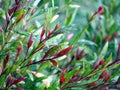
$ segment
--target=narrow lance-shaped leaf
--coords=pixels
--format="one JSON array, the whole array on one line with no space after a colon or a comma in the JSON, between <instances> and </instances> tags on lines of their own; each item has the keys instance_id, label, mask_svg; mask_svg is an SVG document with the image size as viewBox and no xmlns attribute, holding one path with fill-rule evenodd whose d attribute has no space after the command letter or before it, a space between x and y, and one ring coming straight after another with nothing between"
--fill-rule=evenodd
<instances>
[{"instance_id":1,"label":"narrow lance-shaped leaf","mask_svg":"<svg viewBox=\"0 0 120 90\"><path fill-rule=\"evenodd\" d=\"M21 45L20 47L19 45L17 48L17 58L19 56L22 49Z\"/></svg>"},{"instance_id":2,"label":"narrow lance-shaped leaf","mask_svg":"<svg viewBox=\"0 0 120 90\"><path fill-rule=\"evenodd\" d=\"M99 56L100 59L104 59L105 54L106 55L108 48L108 43L107 41L103 48Z\"/></svg>"},{"instance_id":3,"label":"narrow lance-shaped leaf","mask_svg":"<svg viewBox=\"0 0 120 90\"><path fill-rule=\"evenodd\" d=\"M50 60L50 61L53 65L57 67L58 65L57 61L55 60Z\"/></svg>"},{"instance_id":4,"label":"narrow lance-shaped leaf","mask_svg":"<svg viewBox=\"0 0 120 90\"><path fill-rule=\"evenodd\" d=\"M31 34L29 39L28 42L28 49L32 46L33 42L32 38L32 34Z\"/></svg>"},{"instance_id":5,"label":"narrow lance-shaped leaf","mask_svg":"<svg viewBox=\"0 0 120 90\"><path fill-rule=\"evenodd\" d=\"M62 56L68 54L68 53L72 48L72 46L69 46L69 47L61 51L55 55L54 54L54 58L57 58Z\"/></svg>"},{"instance_id":6,"label":"narrow lance-shaped leaf","mask_svg":"<svg viewBox=\"0 0 120 90\"><path fill-rule=\"evenodd\" d=\"M5 68L10 58L10 50L7 54L7 55L3 62L3 70Z\"/></svg>"},{"instance_id":7,"label":"narrow lance-shaped leaf","mask_svg":"<svg viewBox=\"0 0 120 90\"><path fill-rule=\"evenodd\" d=\"M45 34L46 31L43 27L40 37L40 42L42 42L43 38L43 37Z\"/></svg>"}]
</instances>

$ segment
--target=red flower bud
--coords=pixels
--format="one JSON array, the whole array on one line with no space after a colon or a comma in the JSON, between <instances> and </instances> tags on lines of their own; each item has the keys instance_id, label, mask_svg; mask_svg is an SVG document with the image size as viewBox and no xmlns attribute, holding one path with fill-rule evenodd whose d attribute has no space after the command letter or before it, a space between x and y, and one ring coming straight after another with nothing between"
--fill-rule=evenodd
<instances>
[{"instance_id":1,"label":"red flower bud","mask_svg":"<svg viewBox=\"0 0 120 90\"><path fill-rule=\"evenodd\" d=\"M61 51L54 56L54 58L57 58L62 56L68 54L68 53L72 48L72 46L69 46L69 47Z\"/></svg>"},{"instance_id":2,"label":"red flower bud","mask_svg":"<svg viewBox=\"0 0 120 90\"><path fill-rule=\"evenodd\" d=\"M104 7L103 6L99 6L98 11L96 12L101 12L102 11Z\"/></svg>"},{"instance_id":3,"label":"red flower bud","mask_svg":"<svg viewBox=\"0 0 120 90\"><path fill-rule=\"evenodd\" d=\"M104 13L103 8L104 10L104 6L99 6L99 7L96 13L97 14L103 15Z\"/></svg>"},{"instance_id":4,"label":"red flower bud","mask_svg":"<svg viewBox=\"0 0 120 90\"><path fill-rule=\"evenodd\" d=\"M93 14L90 20L90 21L93 20L94 16L98 15L96 14L103 15L104 13L103 9L104 7L103 6L99 6L97 11Z\"/></svg>"},{"instance_id":5,"label":"red flower bud","mask_svg":"<svg viewBox=\"0 0 120 90\"><path fill-rule=\"evenodd\" d=\"M33 42L32 38L32 34L31 34L29 39L28 42L28 49L32 46Z\"/></svg>"}]
</instances>

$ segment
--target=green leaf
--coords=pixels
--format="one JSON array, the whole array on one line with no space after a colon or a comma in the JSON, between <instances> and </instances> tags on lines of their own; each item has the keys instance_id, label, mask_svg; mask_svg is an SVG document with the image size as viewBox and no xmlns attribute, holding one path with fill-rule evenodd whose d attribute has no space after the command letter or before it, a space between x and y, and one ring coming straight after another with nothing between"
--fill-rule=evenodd
<instances>
[{"instance_id":1,"label":"green leaf","mask_svg":"<svg viewBox=\"0 0 120 90\"><path fill-rule=\"evenodd\" d=\"M112 58L112 54L110 54L108 58L107 58L105 62L104 67L107 67L109 63L110 63Z\"/></svg>"},{"instance_id":2,"label":"green leaf","mask_svg":"<svg viewBox=\"0 0 120 90\"><path fill-rule=\"evenodd\" d=\"M22 35L29 36L29 33L23 30L16 30L15 32L18 34Z\"/></svg>"},{"instance_id":3,"label":"green leaf","mask_svg":"<svg viewBox=\"0 0 120 90\"><path fill-rule=\"evenodd\" d=\"M4 0L4 4L3 9L6 13L11 3L11 0Z\"/></svg>"},{"instance_id":4,"label":"green leaf","mask_svg":"<svg viewBox=\"0 0 120 90\"><path fill-rule=\"evenodd\" d=\"M105 54L106 55L108 48L108 43L107 41L103 48L99 56L100 59L104 59Z\"/></svg>"},{"instance_id":5,"label":"green leaf","mask_svg":"<svg viewBox=\"0 0 120 90\"><path fill-rule=\"evenodd\" d=\"M78 72L79 68L76 68L66 74L65 77L66 78L71 79L73 75L77 72Z\"/></svg>"},{"instance_id":6,"label":"green leaf","mask_svg":"<svg viewBox=\"0 0 120 90\"><path fill-rule=\"evenodd\" d=\"M89 24L85 26L81 32L79 28L78 33L75 34L71 40L69 44L71 46L77 42L81 37L82 35L87 29L89 25Z\"/></svg>"},{"instance_id":7,"label":"green leaf","mask_svg":"<svg viewBox=\"0 0 120 90\"><path fill-rule=\"evenodd\" d=\"M33 77L32 73L28 73L28 75L31 81L34 81L34 77Z\"/></svg>"},{"instance_id":8,"label":"green leaf","mask_svg":"<svg viewBox=\"0 0 120 90\"><path fill-rule=\"evenodd\" d=\"M46 63L42 63L42 64L38 70L38 72L39 72L43 71L46 67L51 66L51 63L49 62L44 62Z\"/></svg>"},{"instance_id":9,"label":"green leaf","mask_svg":"<svg viewBox=\"0 0 120 90\"><path fill-rule=\"evenodd\" d=\"M65 23L65 25L69 25L72 24L73 20L74 20L78 10L78 9L77 7L71 15L70 13L70 15L67 19Z\"/></svg>"},{"instance_id":10,"label":"green leaf","mask_svg":"<svg viewBox=\"0 0 120 90\"><path fill-rule=\"evenodd\" d=\"M25 15L26 10L25 12L25 9L21 9L17 11L16 11L13 16L16 17L16 22L24 13Z\"/></svg>"}]
</instances>

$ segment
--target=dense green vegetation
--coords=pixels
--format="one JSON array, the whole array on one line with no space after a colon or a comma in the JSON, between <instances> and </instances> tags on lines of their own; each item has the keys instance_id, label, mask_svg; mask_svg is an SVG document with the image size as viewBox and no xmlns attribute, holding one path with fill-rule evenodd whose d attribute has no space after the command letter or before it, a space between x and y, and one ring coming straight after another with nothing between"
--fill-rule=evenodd
<instances>
[{"instance_id":1,"label":"dense green vegetation","mask_svg":"<svg viewBox=\"0 0 120 90\"><path fill-rule=\"evenodd\" d=\"M112 90L120 90L120 27L120 0L0 0L0 90Z\"/></svg>"}]
</instances>

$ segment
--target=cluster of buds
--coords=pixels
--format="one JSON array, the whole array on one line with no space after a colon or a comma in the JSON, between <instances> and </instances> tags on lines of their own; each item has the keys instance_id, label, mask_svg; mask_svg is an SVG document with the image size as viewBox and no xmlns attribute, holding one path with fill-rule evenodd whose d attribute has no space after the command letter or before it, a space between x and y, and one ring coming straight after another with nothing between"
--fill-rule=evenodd
<instances>
[{"instance_id":1,"label":"cluster of buds","mask_svg":"<svg viewBox=\"0 0 120 90\"><path fill-rule=\"evenodd\" d=\"M58 22L58 25L57 23L54 29L55 30L49 30L48 34L47 35L46 33L46 29L44 27L42 30L40 37L40 43L43 42L44 42L48 39L55 35L56 30L60 28L60 24ZM45 37L45 33L46 35Z\"/></svg>"}]
</instances>

